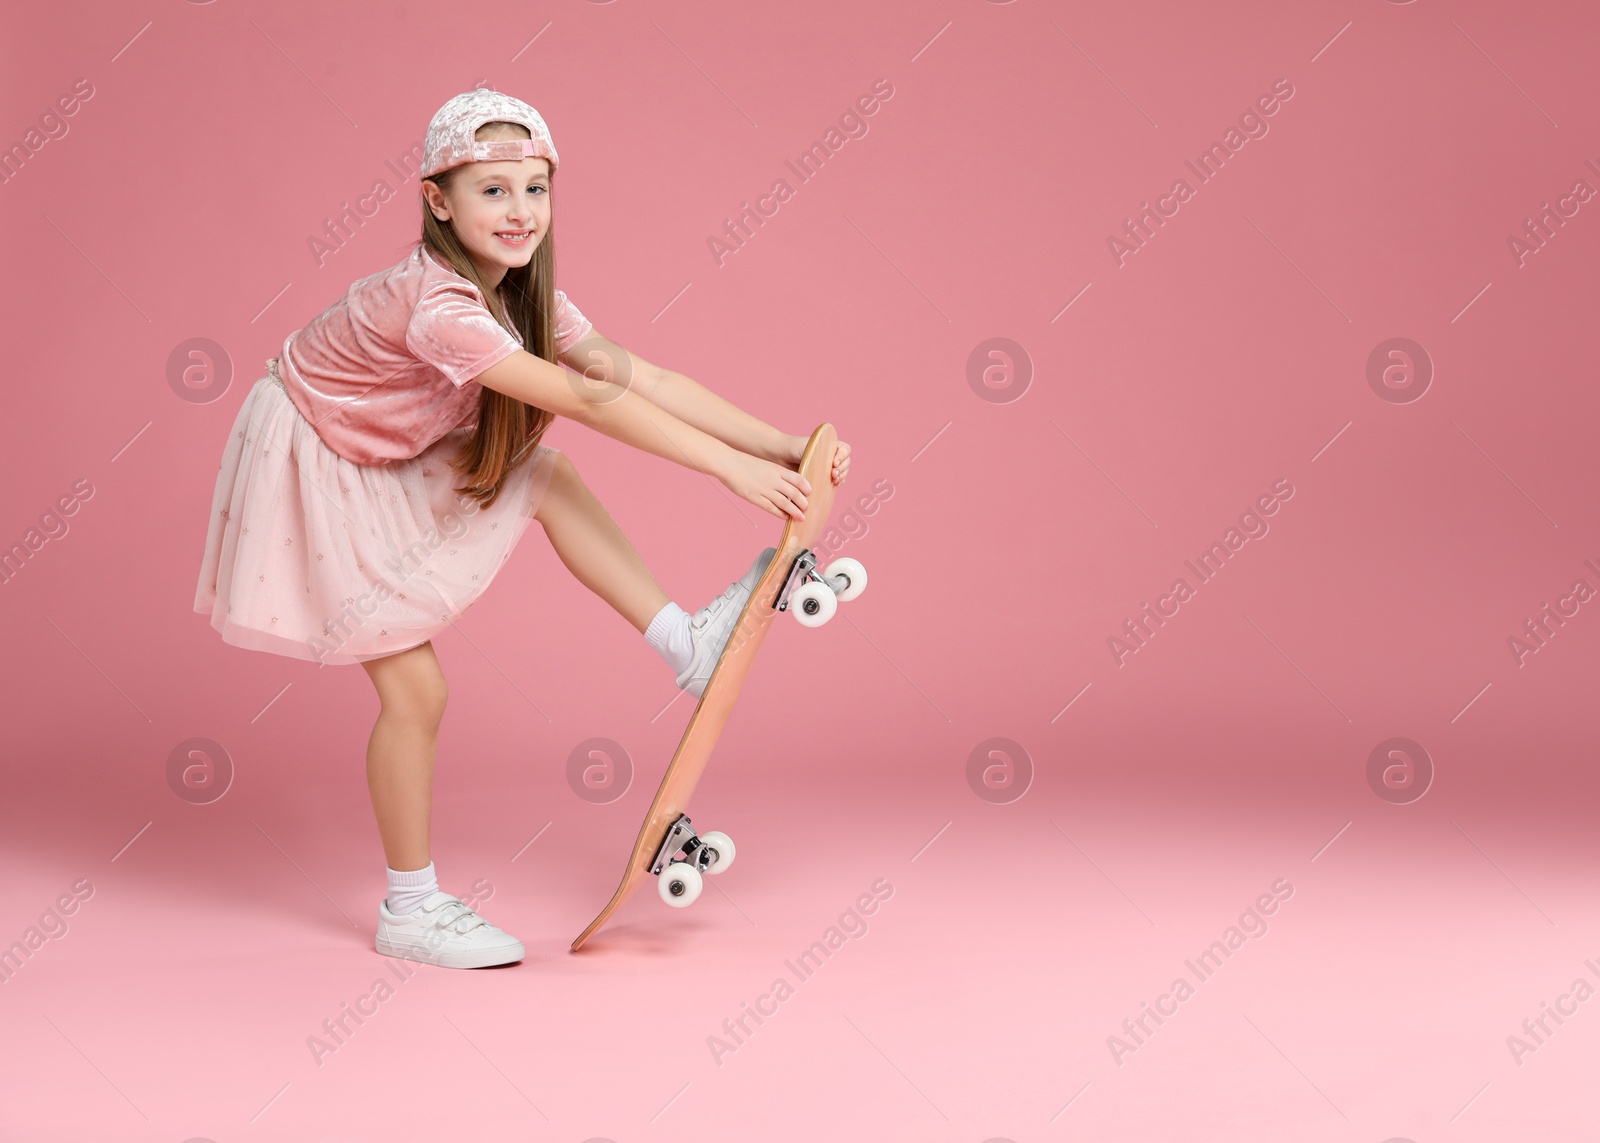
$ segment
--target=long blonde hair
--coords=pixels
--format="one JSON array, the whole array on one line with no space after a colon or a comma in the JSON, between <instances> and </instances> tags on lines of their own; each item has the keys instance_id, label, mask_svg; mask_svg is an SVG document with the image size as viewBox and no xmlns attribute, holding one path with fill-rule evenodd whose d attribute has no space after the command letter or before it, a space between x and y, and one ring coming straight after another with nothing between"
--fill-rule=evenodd
<instances>
[{"instance_id":1,"label":"long blonde hair","mask_svg":"<svg viewBox=\"0 0 1600 1143\"><path fill-rule=\"evenodd\" d=\"M498 290L490 290L450 222L437 219L423 198L421 244L477 287L492 313L517 335L526 350L554 364L557 360L554 315L555 242L553 217L528 266L507 269ZM531 454L554 419L554 414L484 386L480 396L476 427L451 466L468 478L457 490L487 508L495 502L512 470ZM494 120L477 129L475 139L532 137L524 125ZM465 168L459 165L428 178L447 194L456 176Z\"/></svg>"}]
</instances>

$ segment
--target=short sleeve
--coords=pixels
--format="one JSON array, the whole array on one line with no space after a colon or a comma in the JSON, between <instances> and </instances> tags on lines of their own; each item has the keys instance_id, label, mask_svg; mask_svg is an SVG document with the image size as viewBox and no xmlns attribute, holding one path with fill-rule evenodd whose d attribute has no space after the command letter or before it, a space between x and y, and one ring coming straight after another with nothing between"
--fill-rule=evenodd
<instances>
[{"instance_id":1,"label":"short sleeve","mask_svg":"<svg viewBox=\"0 0 1600 1143\"><path fill-rule=\"evenodd\" d=\"M433 366L458 388L468 384L479 374L523 347L519 340L495 319L470 285L446 281L432 286L420 297L405 332L407 349L416 358Z\"/></svg>"},{"instance_id":2,"label":"short sleeve","mask_svg":"<svg viewBox=\"0 0 1600 1143\"><path fill-rule=\"evenodd\" d=\"M594 327L583 314L568 298L562 290L556 288L554 292L555 300L554 328L558 355L566 352L588 335Z\"/></svg>"}]
</instances>

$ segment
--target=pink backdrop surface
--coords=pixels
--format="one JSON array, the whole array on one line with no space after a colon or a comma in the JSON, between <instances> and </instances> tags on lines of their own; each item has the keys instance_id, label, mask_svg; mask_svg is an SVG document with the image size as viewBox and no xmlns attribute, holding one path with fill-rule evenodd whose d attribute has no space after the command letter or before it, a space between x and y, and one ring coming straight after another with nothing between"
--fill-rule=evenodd
<instances>
[{"instance_id":1,"label":"pink backdrop surface","mask_svg":"<svg viewBox=\"0 0 1600 1143\"><path fill-rule=\"evenodd\" d=\"M84 4L10 10L4 90L7 415L0 419L6 739L0 861L0 1140L752 1139L1393 1141L1589 1140L1600 1117L1595 727L1600 628L1594 308L1600 232L1600 16L1575 3L861 4ZM640 893L584 956L566 946L606 898L691 706L636 631L569 575L535 527L479 603L435 643L452 691L440 741L433 850L442 883L529 945L518 967L396 976L371 947L384 873L362 765L377 700L365 674L227 647L191 606L218 458L240 401L286 337L420 232L414 158L433 110L478 83L516 94L544 113L559 149L559 283L604 333L794 434L829 420L854 449L833 548L866 564L872 584L825 627L774 631L695 800L695 821L739 840L739 863L683 912ZM777 536L778 522L695 473L562 421L552 431L675 600L697 608ZM568 759L594 737L610 739L615 778L599 794L568 782ZM186 392L170 363L209 343L216 369ZM215 764L209 787L168 778L193 748ZM802 180L790 165L816 145L826 157ZM728 221L763 200L744 237Z\"/></svg>"}]
</instances>

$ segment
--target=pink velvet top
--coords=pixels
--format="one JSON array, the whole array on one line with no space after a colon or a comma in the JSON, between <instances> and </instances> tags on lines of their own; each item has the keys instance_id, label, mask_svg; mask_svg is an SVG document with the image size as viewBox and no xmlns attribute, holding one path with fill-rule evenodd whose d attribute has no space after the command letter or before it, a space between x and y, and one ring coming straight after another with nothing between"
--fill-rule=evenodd
<instances>
[{"instance_id":1,"label":"pink velvet top","mask_svg":"<svg viewBox=\"0 0 1600 1143\"><path fill-rule=\"evenodd\" d=\"M474 423L482 387L473 378L522 347L519 337L497 322L475 286L421 245L399 264L352 283L345 295L283 343L278 370L291 400L335 453L359 464L380 464L413 457L451 430ZM559 352L566 352L593 329L582 313L557 289L554 321Z\"/></svg>"}]
</instances>

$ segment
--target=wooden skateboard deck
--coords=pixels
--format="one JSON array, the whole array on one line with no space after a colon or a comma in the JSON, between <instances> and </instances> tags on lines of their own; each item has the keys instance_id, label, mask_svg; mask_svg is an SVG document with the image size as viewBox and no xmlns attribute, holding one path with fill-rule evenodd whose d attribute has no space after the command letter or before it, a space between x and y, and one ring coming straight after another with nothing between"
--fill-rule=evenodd
<instances>
[{"instance_id":1,"label":"wooden skateboard deck","mask_svg":"<svg viewBox=\"0 0 1600 1143\"><path fill-rule=\"evenodd\" d=\"M571 944L576 953L641 884L651 881L650 867L673 822L683 813L712 753L759 650L778 613L775 603L797 557L813 548L826 527L835 496L830 467L838 435L831 424L823 423L812 433L797 469L811 484L804 520L787 519L776 551L745 604L650 805L616 891L598 915Z\"/></svg>"}]
</instances>

